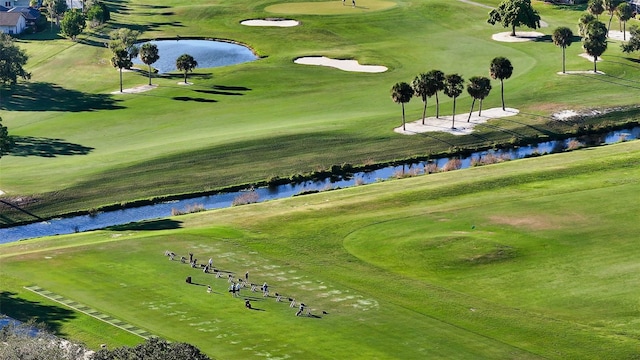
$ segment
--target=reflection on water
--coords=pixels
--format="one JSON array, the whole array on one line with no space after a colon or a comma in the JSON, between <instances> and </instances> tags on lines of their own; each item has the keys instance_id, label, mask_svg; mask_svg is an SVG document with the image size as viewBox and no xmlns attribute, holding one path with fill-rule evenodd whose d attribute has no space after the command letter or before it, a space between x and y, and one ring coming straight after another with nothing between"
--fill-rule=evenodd
<instances>
[{"instance_id":1,"label":"reflection on water","mask_svg":"<svg viewBox=\"0 0 640 360\"><path fill-rule=\"evenodd\" d=\"M252 61L257 59L251 50L241 45L221 41L203 40L165 40L149 41L158 47L159 60L152 64L152 67L158 70L158 73L166 73L176 70L176 61L179 56L183 54L189 54L198 62L198 68L206 68L226 66ZM138 57L133 60L133 64L144 65Z\"/></svg>"},{"instance_id":2,"label":"reflection on water","mask_svg":"<svg viewBox=\"0 0 640 360\"><path fill-rule=\"evenodd\" d=\"M152 205L88 215L57 219L15 227L0 229L0 244L30 238L60 234L66 234L103 228L110 226L170 216L173 209L184 209L200 205L207 209L230 207L234 199L244 192L238 191L156 204ZM439 169L444 168L453 158L443 158L432 161L412 163L388 167L372 171L358 173L348 177L335 176L319 181L308 181L301 183L281 185L254 189L259 196L259 201L290 197L308 191L320 191L332 188L342 188L375 182L381 179L389 179L399 173L406 173L410 171L420 174L435 166ZM575 141L592 146L597 145L614 143L625 140L634 140L640 138L640 126L625 130L621 130L599 135L592 135L571 139L545 142L534 145L509 149L477 152L463 158L457 158L460 168L468 168L473 163L487 157L505 157L511 159L518 159L534 155L539 155L562 151Z\"/></svg>"}]
</instances>

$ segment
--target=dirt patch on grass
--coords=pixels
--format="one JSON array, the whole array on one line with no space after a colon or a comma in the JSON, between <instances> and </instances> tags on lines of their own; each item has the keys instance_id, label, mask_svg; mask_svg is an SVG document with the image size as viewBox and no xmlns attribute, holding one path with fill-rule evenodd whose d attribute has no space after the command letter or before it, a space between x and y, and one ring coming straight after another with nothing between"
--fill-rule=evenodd
<instances>
[{"instance_id":1,"label":"dirt patch on grass","mask_svg":"<svg viewBox=\"0 0 640 360\"><path fill-rule=\"evenodd\" d=\"M497 224L508 225L516 227L524 228L532 230L546 230L558 228L558 224L554 224L552 217L536 216L523 216L519 217L505 216L501 216L495 215L488 218L492 223Z\"/></svg>"}]
</instances>

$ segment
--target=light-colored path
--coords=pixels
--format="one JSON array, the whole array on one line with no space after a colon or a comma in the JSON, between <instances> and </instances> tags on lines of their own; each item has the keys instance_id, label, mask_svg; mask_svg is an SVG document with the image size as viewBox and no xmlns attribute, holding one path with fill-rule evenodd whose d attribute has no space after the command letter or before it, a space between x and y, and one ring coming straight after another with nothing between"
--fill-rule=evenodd
<instances>
[{"instance_id":1,"label":"light-colored path","mask_svg":"<svg viewBox=\"0 0 640 360\"><path fill-rule=\"evenodd\" d=\"M469 113L457 114L455 118L455 126L452 130L453 116L442 116L439 118L431 117L425 118L424 126L421 119L411 122L405 123L405 131L401 126L394 129L395 132L406 135L413 135L428 132L446 132L455 135L467 135L472 133L475 126L482 124L492 119L513 116L519 113L519 109L509 108L504 109L500 108L493 108L489 109L484 109L481 116L478 115L478 111L473 112L470 120L467 122L469 118Z\"/></svg>"},{"instance_id":2,"label":"light-colored path","mask_svg":"<svg viewBox=\"0 0 640 360\"><path fill-rule=\"evenodd\" d=\"M65 298L57 294L53 293L38 286L29 286L24 288L48 299L80 312L128 332L143 338L146 339L154 335L146 331L105 314L99 312L84 305Z\"/></svg>"}]
</instances>

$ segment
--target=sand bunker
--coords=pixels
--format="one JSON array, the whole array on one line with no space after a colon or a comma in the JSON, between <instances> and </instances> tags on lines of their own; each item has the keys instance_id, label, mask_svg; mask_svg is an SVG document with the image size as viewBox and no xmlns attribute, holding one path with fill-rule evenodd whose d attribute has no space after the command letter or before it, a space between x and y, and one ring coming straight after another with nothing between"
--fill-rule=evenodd
<instances>
[{"instance_id":1,"label":"sand bunker","mask_svg":"<svg viewBox=\"0 0 640 360\"><path fill-rule=\"evenodd\" d=\"M630 37L631 36L629 31L626 31L624 35L622 31L614 30L610 30L608 34L608 37L610 40L625 41L629 41ZM626 36L626 40L625 40L625 36Z\"/></svg>"},{"instance_id":2,"label":"sand bunker","mask_svg":"<svg viewBox=\"0 0 640 360\"><path fill-rule=\"evenodd\" d=\"M111 92L111 94L120 94L125 93L129 94L140 93L148 91L153 89L157 87L157 85L145 85L136 87L133 88L123 89L122 92L118 91Z\"/></svg>"},{"instance_id":3,"label":"sand bunker","mask_svg":"<svg viewBox=\"0 0 640 360\"><path fill-rule=\"evenodd\" d=\"M511 36L511 32L500 32L502 33L493 34L492 37L493 40L501 42L521 42L534 41L541 37L546 36L539 32L516 32L516 36Z\"/></svg>"},{"instance_id":4,"label":"sand bunker","mask_svg":"<svg viewBox=\"0 0 640 360\"><path fill-rule=\"evenodd\" d=\"M299 21L286 19L252 19L250 20L243 20L240 24L247 26L260 26L281 27L292 27L297 26L301 23Z\"/></svg>"},{"instance_id":5,"label":"sand bunker","mask_svg":"<svg viewBox=\"0 0 640 360\"><path fill-rule=\"evenodd\" d=\"M503 111L501 107L482 110L482 116L479 116L477 111L473 112L470 120L468 123L469 113L457 114L455 121L455 128L451 129L452 123L452 116L442 116L439 118L431 117L425 118L424 126L421 119L405 124L405 131L401 126L394 129L395 132L406 135L413 135L428 132L447 132L454 135L466 135L471 134L475 126L482 124L492 119L513 116L519 113L519 109L508 108Z\"/></svg>"},{"instance_id":6,"label":"sand bunker","mask_svg":"<svg viewBox=\"0 0 640 360\"><path fill-rule=\"evenodd\" d=\"M332 59L325 57L302 57L293 61L297 64L311 65L315 65L331 67L346 71L356 72L379 73L387 71L387 67L383 66L365 65L360 65L357 60L344 60Z\"/></svg>"},{"instance_id":7,"label":"sand bunker","mask_svg":"<svg viewBox=\"0 0 640 360\"><path fill-rule=\"evenodd\" d=\"M586 53L582 53L578 55L592 62L594 61L594 57ZM596 62L601 62L602 60L601 56L600 58L599 56Z\"/></svg>"}]
</instances>

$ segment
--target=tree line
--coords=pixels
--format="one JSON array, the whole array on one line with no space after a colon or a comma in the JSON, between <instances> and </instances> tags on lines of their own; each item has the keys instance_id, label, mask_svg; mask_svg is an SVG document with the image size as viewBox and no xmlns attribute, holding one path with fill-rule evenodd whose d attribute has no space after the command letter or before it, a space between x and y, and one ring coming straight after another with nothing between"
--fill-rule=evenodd
<instances>
[{"instance_id":1,"label":"tree line","mask_svg":"<svg viewBox=\"0 0 640 360\"><path fill-rule=\"evenodd\" d=\"M435 95L436 99L436 118L440 118L438 92L441 91L447 96L453 99L452 129L455 129L456 100L464 91L464 78L457 73L445 75L441 70L431 70L431 71L417 75L410 84L405 82L399 82L394 85L391 90L391 97L394 102L402 105L402 122L403 130L406 130L405 111L404 104L409 102L414 96L419 98L423 101L422 123L424 126L426 117L427 103L429 98ZM476 100L479 100L479 110L478 115L481 116L482 106L482 102L489 94L492 88L490 79L483 76L474 76L469 79L466 89L468 93L473 99L467 122L471 119ZM504 97L504 80L510 78L513 72L513 67L509 59L502 57L495 57L490 64L490 76L501 81L501 93L502 109L506 111Z\"/></svg>"}]
</instances>

